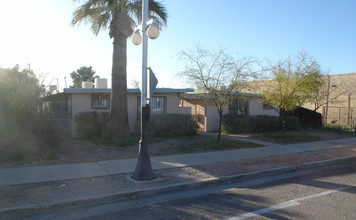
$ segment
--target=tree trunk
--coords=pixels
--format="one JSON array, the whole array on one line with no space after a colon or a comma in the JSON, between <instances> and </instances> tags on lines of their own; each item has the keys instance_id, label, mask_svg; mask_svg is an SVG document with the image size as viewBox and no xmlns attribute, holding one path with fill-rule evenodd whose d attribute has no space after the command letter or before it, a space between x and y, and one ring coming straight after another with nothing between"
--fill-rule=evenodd
<instances>
[{"instance_id":1,"label":"tree trunk","mask_svg":"<svg viewBox=\"0 0 356 220\"><path fill-rule=\"evenodd\" d=\"M127 81L126 74L127 56L126 52L127 46L127 42L126 37L119 35L114 37L113 48L112 74L112 81L111 104L111 111L110 132L112 137L121 138L125 138L129 137L128 113L127 104Z\"/></svg>"},{"instance_id":2,"label":"tree trunk","mask_svg":"<svg viewBox=\"0 0 356 220\"><path fill-rule=\"evenodd\" d=\"M285 134L286 128L286 116L287 116L285 111L283 111L282 118L282 136L286 135Z\"/></svg>"},{"instance_id":3,"label":"tree trunk","mask_svg":"<svg viewBox=\"0 0 356 220\"><path fill-rule=\"evenodd\" d=\"M222 119L222 112L223 111L219 112L219 121L218 136L218 142L220 142L221 138L221 133Z\"/></svg>"}]
</instances>

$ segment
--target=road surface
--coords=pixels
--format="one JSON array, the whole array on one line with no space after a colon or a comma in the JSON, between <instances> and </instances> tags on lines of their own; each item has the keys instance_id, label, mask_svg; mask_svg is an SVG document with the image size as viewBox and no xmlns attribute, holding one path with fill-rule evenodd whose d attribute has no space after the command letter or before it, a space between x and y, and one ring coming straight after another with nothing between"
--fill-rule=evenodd
<instances>
[{"instance_id":1,"label":"road surface","mask_svg":"<svg viewBox=\"0 0 356 220\"><path fill-rule=\"evenodd\" d=\"M34 219L144 219L225 219L231 220L236 219L356 219L356 162L349 162L343 164L333 165L270 177L261 178L241 183L227 183L222 185L189 191L166 194L153 197L128 201L114 202L103 204L97 204L61 209L29 214L19 212L6 217L17 219L19 218Z\"/></svg>"}]
</instances>

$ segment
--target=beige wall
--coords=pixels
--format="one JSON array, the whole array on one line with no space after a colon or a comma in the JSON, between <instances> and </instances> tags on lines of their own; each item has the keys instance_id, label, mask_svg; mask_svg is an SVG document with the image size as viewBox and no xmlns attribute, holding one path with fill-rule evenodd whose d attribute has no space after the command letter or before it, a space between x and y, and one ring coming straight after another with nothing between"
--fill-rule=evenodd
<instances>
[{"instance_id":1,"label":"beige wall","mask_svg":"<svg viewBox=\"0 0 356 220\"><path fill-rule=\"evenodd\" d=\"M250 99L249 101L248 110L248 114L251 115L260 115L275 116L279 116L279 113L273 109L263 109L263 104L261 100L257 99Z\"/></svg>"},{"instance_id":2,"label":"beige wall","mask_svg":"<svg viewBox=\"0 0 356 220\"><path fill-rule=\"evenodd\" d=\"M325 121L327 117L327 123L333 123L346 125L351 119L356 118L356 73L347 73L345 74L333 74L329 75L330 79L329 98L329 102L328 109L326 109L326 96L323 102L321 103L323 106L316 110L323 115ZM252 89L247 90L246 92L261 93L262 89L263 89L266 82L264 81L254 81ZM302 107L312 110L316 109L314 103L305 103ZM328 83L328 76L323 76L326 83L326 90ZM350 103L349 100L349 94L351 94L350 97Z\"/></svg>"},{"instance_id":3,"label":"beige wall","mask_svg":"<svg viewBox=\"0 0 356 220\"><path fill-rule=\"evenodd\" d=\"M172 93L168 94L163 94L161 95L157 94L157 96L165 96L167 101L167 113L170 114L191 114L191 107L182 105L181 107L180 103L180 99L177 93Z\"/></svg>"},{"instance_id":4,"label":"beige wall","mask_svg":"<svg viewBox=\"0 0 356 220\"><path fill-rule=\"evenodd\" d=\"M191 108L190 109L190 114L193 116L197 117L199 128L199 130L205 132L207 131L206 126L207 122L206 115L206 107L209 106L210 106L207 102L206 100L200 99L183 99L182 102L182 106Z\"/></svg>"},{"instance_id":5,"label":"beige wall","mask_svg":"<svg viewBox=\"0 0 356 220\"><path fill-rule=\"evenodd\" d=\"M71 95L71 103L72 109L71 120L72 136L75 137L79 137L80 135L77 131L77 125L75 121L75 118L78 113L83 112L89 112L93 111L100 112L110 112L110 109L92 109L91 106L92 98L92 94L78 94L74 93L72 94Z\"/></svg>"},{"instance_id":6,"label":"beige wall","mask_svg":"<svg viewBox=\"0 0 356 220\"><path fill-rule=\"evenodd\" d=\"M219 115L216 107L211 104L205 99L186 99L182 101L184 106L190 106L192 115L198 116L199 126L201 131L208 132L214 132L218 131ZM258 115L279 116L278 112L273 109L263 109L263 103L259 99L255 98L250 98L248 106L248 115ZM228 114L229 111L227 106L223 111L223 115Z\"/></svg>"},{"instance_id":7,"label":"beige wall","mask_svg":"<svg viewBox=\"0 0 356 220\"><path fill-rule=\"evenodd\" d=\"M188 99L181 101L177 93L159 93L154 95L166 97L167 114L189 114L198 116L200 129L202 131L214 132L218 130L219 116L217 109L204 99ZM104 112L110 112L110 109L91 109L91 94L77 94L71 94L72 112L72 136L77 137L80 135L76 132L77 126L75 122L75 115L81 112L91 111ZM139 94L128 93L128 114L129 128L131 132L136 132L139 127L139 121L137 121L137 101L139 98ZM263 109L263 104L257 99L250 99L248 107L248 115L263 115L278 116L278 113L272 109ZM228 107L224 109L223 114L228 114Z\"/></svg>"},{"instance_id":8,"label":"beige wall","mask_svg":"<svg viewBox=\"0 0 356 220\"><path fill-rule=\"evenodd\" d=\"M219 122L219 114L216 107L215 106L211 106L206 108L206 131L209 132L217 132L219 127L218 128ZM223 115L228 114L228 108L224 108L223 113Z\"/></svg>"},{"instance_id":9,"label":"beige wall","mask_svg":"<svg viewBox=\"0 0 356 220\"><path fill-rule=\"evenodd\" d=\"M77 126L75 122L75 115L81 112L95 111L98 112L110 112L110 109L91 109L91 98L92 94L79 94L74 93L71 94L72 112L72 118L71 122L72 126L72 137L79 137L77 130ZM158 93L153 96L161 96L166 97L167 114L191 114L191 108L187 106L185 107L180 107L180 100L177 93ZM139 121L137 121L137 100L140 94L128 93L128 112L129 130L132 132L136 132L139 127Z\"/></svg>"}]
</instances>

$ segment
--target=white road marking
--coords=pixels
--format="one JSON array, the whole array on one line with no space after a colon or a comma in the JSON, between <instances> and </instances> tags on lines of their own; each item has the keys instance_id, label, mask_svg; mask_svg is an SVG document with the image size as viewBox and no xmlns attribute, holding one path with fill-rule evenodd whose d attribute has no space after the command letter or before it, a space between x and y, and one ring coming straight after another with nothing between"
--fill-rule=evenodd
<instances>
[{"instance_id":1,"label":"white road marking","mask_svg":"<svg viewBox=\"0 0 356 220\"><path fill-rule=\"evenodd\" d=\"M247 213L240 215L224 219L227 220L239 220L248 218L253 217L278 210L294 206L300 205L300 201L303 201L308 200L313 198L325 196L330 194L348 189L353 187L342 187L316 194L303 197L287 201L287 202L280 203L269 207L257 210Z\"/></svg>"}]
</instances>

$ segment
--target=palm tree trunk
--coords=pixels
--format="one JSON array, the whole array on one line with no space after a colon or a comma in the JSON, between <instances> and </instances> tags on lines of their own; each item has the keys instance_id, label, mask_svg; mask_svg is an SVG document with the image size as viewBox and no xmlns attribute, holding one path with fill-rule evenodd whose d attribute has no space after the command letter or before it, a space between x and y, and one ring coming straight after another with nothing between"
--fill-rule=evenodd
<instances>
[{"instance_id":1,"label":"palm tree trunk","mask_svg":"<svg viewBox=\"0 0 356 220\"><path fill-rule=\"evenodd\" d=\"M127 104L127 84L126 73L127 59L126 55L127 43L126 37L120 35L114 36L113 47L112 75L112 81L111 104L111 111L110 132L112 137L121 138L125 138L129 137L128 113Z\"/></svg>"}]
</instances>

